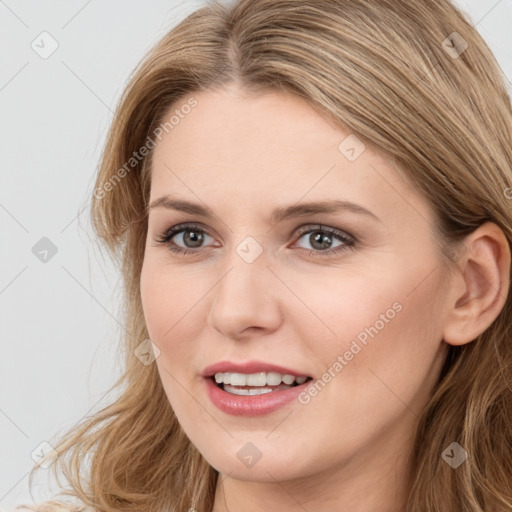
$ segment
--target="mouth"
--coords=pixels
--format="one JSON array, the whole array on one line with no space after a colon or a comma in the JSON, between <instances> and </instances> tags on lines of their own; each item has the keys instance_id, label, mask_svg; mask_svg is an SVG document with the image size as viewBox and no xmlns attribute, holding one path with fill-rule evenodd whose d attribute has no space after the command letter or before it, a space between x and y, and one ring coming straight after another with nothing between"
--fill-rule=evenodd
<instances>
[{"instance_id":1,"label":"mouth","mask_svg":"<svg viewBox=\"0 0 512 512\"><path fill-rule=\"evenodd\" d=\"M220 389L228 393L235 395L251 395L249 396L260 395L290 389L294 387L299 386L313 379L309 376L299 376L274 372L260 372L248 374L242 373L218 372L208 378Z\"/></svg>"},{"instance_id":2,"label":"mouth","mask_svg":"<svg viewBox=\"0 0 512 512\"><path fill-rule=\"evenodd\" d=\"M283 407L291 406L300 394L310 385L313 377L304 373L303 370L297 370L262 361L253 360L244 362L221 361L209 366L203 370L202 375L206 384L206 393L213 404L222 412L234 416L241 416L254 417L269 414Z\"/></svg>"}]
</instances>

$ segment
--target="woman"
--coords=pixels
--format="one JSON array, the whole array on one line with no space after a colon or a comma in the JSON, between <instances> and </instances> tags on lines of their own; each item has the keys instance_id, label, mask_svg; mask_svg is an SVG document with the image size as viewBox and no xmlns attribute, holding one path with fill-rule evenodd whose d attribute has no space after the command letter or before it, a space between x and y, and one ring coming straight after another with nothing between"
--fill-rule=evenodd
<instances>
[{"instance_id":1,"label":"woman","mask_svg":"<svg viewBox=\"0 0 512 512\"><path fill-rule=\"evenodd\" d=\"M71 487L66 493L94 511L304 511L512 511L512 301L510 291L512 228L512 111L504 77L494 57L474 27L448 0L397 1L349 0L240 0L229 6L216 3L198 10L165 36L137 69L125 91L111 127L95 189L92 210L95 229L123 269L126 304L125 373L118 383L119 399L78 426L56 446L59 456L51 468L63 471ZM37 510L58 510L51 501Z\"/></svg>"}]
</instances>

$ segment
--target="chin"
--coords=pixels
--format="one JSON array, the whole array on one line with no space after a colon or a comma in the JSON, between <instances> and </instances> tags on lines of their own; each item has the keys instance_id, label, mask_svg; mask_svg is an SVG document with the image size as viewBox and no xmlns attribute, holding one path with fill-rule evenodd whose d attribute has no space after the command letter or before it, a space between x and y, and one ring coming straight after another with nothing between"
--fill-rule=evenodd
<instances>
[{"instance_id":1,"label":"chin","mask_svg":"<svg viewBox=\"0 0 512 512\"><path fill-rule=\"evenodd\" d=\"M221 452L211 453L202 452L208 463L216 470L223 474L238 480L265 483L272 483L305 477L319 469L310 464L308 459L304 456L304 449L298 449L296 452L285 447L279 448L266 446L258 450L249 441L240 443L233 442L237 447L241 444L241 448L233 449L227 449Z\"/></svg>"}]
</instances>

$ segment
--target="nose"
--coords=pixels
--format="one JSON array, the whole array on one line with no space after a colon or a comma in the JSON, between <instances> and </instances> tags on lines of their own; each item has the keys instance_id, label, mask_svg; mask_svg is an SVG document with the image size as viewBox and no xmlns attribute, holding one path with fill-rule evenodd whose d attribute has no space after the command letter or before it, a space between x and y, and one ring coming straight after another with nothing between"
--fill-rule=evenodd
<instances>
[{"instance_id":1,"label":"nose","mask_svg":"<svg viewBox=\"0 0 512 512\"><path fill-rule=\"evenodd\" d=\"M225 337L238 340L259 331L262 335L276 330L280 324L282 316L279 299L280 282L268 267L266 259L262 255L251 263L246 262L235 253L229 261L228 269L212 291L213 298L208 316L207 323Z\"/></svg>"}]
</instances>

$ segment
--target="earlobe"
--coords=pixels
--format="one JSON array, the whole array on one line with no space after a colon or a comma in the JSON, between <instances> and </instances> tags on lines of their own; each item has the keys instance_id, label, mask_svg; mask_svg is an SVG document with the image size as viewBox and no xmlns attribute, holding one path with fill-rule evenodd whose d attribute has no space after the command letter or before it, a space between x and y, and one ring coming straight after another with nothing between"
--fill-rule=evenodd
<instances>
[{"instance_id":1,"label":"earlobe","mask_svg":"<svg viewBox=\"0 0 512 512\"><path fill-rule=\"evenodd\" d=\"M510 276L511 254L510 246L502 230L494 223L486 222L465 238L464 243L466 250L458 265L460 272L457 278L461 284L462 294L459 290L446 321L443 338L446 343L453 345L461 345L471 342L487 329L498 316L504 306L510 285Z\"/></svg>"}]
</instances>

